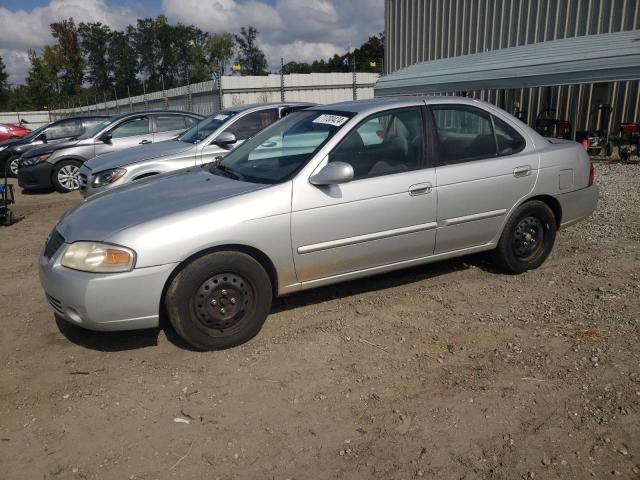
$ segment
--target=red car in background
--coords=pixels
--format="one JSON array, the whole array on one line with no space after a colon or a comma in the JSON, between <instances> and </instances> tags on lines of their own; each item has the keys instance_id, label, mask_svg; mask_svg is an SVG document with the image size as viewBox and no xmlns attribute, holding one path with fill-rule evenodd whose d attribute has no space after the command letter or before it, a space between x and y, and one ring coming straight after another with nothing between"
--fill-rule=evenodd
<instances>
[{"instance_id":1,"label":"red car in background","mask_svg":"<svg viewBox=\"0 0 640 480\"><path fill-rule=\"evenodd\" d=\"M13 138L22 138L29 134L31 130L20 125L12 124L4 124L0 123L0 141L4 141Z\"/></svg>"}]
</instances>

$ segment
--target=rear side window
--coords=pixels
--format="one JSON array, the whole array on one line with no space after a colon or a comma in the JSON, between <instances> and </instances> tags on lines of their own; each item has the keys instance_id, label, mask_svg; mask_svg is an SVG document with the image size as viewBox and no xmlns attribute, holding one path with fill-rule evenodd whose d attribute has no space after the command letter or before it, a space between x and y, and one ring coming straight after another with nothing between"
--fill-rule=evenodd
<instances>
[{"instance_id":1,"label":"rear side window","mask_svg":"<svg viewBox=\"0 0 640 480\"><path fill-rule=\"evenodd\" d=\"M441 164L450 164L497 156L497 152L495 139L490 114L480 109L465 106L439 105L432 108L439 145L439 159Z\"/></svg>"},{"instance_id":2,"label":"rear side window","mask_svg":"<svg viewBox=\"0 0 640 480\"><path fill-rule=\"evenodd\" d=\"M45 131L47 138L51 140L78 136L83 134L82 121L78 120L68 120L52 126Z\"/></svg>"},{"instance_id":3,"label":"rear side window","mask_svg":"<svg viewBox=\"0 0 640 480\"><path fill-rule=\"evenodd\" d=\"M229 127L226 130L234 134L238 140L245 140L253 136L261 130L278 120L279 116L278 108L274 108L250 113L244 116L239 119Z\"/></svg>"},{"instance_id":4,"label":"rear side window","mask_svg":"<svg viewBox=\"0 0 640 480\"><path fill-rule=\"evenodd\" d=\"M121 138L140 135L144 135L149 133L149 117L137 117L132 119L127 120L120 124L111 131L113 138Z\"/></svg>"},{"instance_id":5,"label":"rear side window","mask_svg":"<svg viewBox=\"0 0 640 480\"><path fill-rule=\"evenodd\" d=\"M185 122L185 117L178 115L156 115L156 130L158 133L162 132L173 131L180 131L186 129Z\"/></svg>"},{"instance_id":6,"label":"rear side window","mask_svg":"<svg viewBox=\"0 0 640 480\"><path fill-rule=\"evenodd\" d=\"M498 146L498 155L509 155L514 154L525 148L525 141L521 135L512 127L502 120L497 117L493 116L497 144Z\"/></svg>"}]
</instances>

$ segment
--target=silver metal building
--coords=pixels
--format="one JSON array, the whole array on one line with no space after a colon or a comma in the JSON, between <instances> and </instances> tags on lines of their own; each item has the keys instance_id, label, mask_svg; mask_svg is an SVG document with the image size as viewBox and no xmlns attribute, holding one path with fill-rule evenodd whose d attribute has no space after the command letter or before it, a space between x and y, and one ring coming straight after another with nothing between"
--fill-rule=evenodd
<instances>
[{"instance_id":1,"label":"silver metal building","mask_svg":"<svg viewBox=\"0 0 640 480\"><path fill-rule=\"evenodd\" d=\"M390 73L416 63L447 58L564 38L640 29L640 0L385 0L385 74ZM470 96L492 102L509 111L525 110L528 123L532 125L538 112L546 108L557 109L556 116L565 120L571 117L571 98L577 94L578 104L576 128L580 130L588 129L590 108L600 104L611 104L612 112L610 124L613 131L621 121L640 122L640 80L560 86L493 90L478 90L465 92ZM593 116L592 124L600 117Z\"/></svg>"}]
</instances>

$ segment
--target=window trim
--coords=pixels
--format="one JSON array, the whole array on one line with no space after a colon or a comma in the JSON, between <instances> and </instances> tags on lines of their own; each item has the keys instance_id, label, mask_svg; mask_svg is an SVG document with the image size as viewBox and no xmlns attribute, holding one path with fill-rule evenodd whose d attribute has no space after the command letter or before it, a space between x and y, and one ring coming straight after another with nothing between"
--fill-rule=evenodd
<instances>
[{"instance_id":1,"label":"window trim","mask_svg":"<svg viewBox=\"0 0 640 480\"><path fill-rule=\"evenodd\" d=\"M426 124L425 109L424 105L417 104L417 105L398 107L377 111L371 114L363 119L351 128L327 154L327 166L330 162L330 154L337 150L350 134L355 131L375 116L385 115L391 112L409 109L416 109L420 114L423 127L422 150L423 153L421 161L421 166L418 168L401 172L397 172L364 177L362 178L355 178L348 183L350 183L393 175L401 174L434 168L426 158L427 140Z\"/></svg>"},{"instance_id":2,"label":"window trim","mask_svg":"<svg viewBox=\"0 0 640 480\"><path fill-rule=\"evenodd\" d=\"M450 103L438 103L436 104L426 105L433 123L432 126L434 140L437 146L437 155L435 156L436 166L444 166L455 165L483 160L500 158L515 155L523 151L527 146L527 142L524 136L505 120L501 118L489 111L474 105ZM447 107L457 109L479 110L489 116L494 142L496 155L471 157L455 161L445 162L441 160L439 135L437 133L437 125L432 107ZM522 148L518 151L506 154L500 154L499 146L495 126L494 117L499 119L511 127L522 140L523 144Z\"/></svg>"}]
</instances>

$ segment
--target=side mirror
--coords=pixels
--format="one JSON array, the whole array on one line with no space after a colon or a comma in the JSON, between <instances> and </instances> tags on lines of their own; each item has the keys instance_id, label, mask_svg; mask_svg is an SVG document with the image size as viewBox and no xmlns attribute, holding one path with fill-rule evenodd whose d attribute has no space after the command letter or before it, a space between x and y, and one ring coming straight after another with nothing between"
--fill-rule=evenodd
<instances>
[{"instance_id":1,"label":"side mirror","mask_svg":"<svg viewBox=\"0 0 640 480\"><path fill-rule=\"evenodd\" d=\"M236 136L232 132L224 131L216 137L212 143L222 147L229 147L237 142Z\"/></svg>"},{"instance_id":2,"label":"side mirror","mask_svg":"<svg viewBox=\"0 0 640 480\"><path fill-rule=\"evenodd\" d=\"M112 139L112 135L110 132L106 132L102 134L98 139L104 143L110 143Z\"/></svg>"},{"instance_id":3,"label":"side mirror","mask_svg":"<svg viewBox=\"0 0 640 480\"><path fill-rule=\"evenodd\" d=\"M34 140L38 142L42 142L45 143L47 142L47 138L46 133L42 132L44 133L40 133Z\"/></svg>"},{"instance_id":4,"label":"side mirror","mask_svg":"<svg viewBox=\"0 0 640 480\"><path fill-rule=\"evenodd\" d=\"M351 181L354 176L354 171L352 166L348 163L336 161L327 164L315 175L310 178L310 183L318 186L347 183Z\"/></svg>"}]
</instances>

